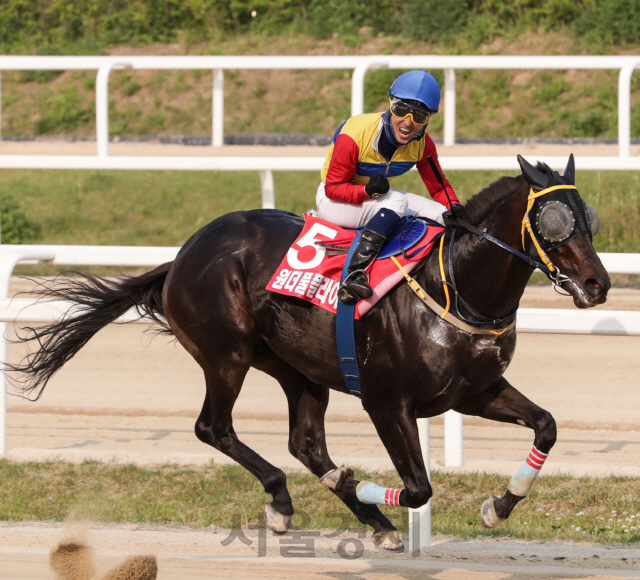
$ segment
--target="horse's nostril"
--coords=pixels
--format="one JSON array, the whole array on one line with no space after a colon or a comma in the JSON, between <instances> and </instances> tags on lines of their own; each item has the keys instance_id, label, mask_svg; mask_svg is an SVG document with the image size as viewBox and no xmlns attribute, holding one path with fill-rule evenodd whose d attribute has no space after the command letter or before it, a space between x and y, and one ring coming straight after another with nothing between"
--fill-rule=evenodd
<instances>
[{"instance_id":1,"label":"horse's nostril","mask_svg":"<svg viewBox=\"0 0 640 580\"><path fill-rule=\"evenodd\" d=\"M585 283L585 287L588 293L595 297L597 297L605 292L605 285L601 281L596 278L592 277L587 279Z\"/></svg>"}]
</instances>

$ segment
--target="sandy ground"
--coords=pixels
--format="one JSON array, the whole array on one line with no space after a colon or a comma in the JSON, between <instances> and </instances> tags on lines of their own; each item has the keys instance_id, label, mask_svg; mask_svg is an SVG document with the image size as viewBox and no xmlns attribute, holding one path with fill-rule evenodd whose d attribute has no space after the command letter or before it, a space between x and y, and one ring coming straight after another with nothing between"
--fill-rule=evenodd
<instances>
[{"instance_id":1,"label":"sandy ground","mask_svg":"<svg viewBox=\"0 0 640 580\"><path fill-rule=\"evenodd\" d=\"M10 395L8 402L8 457L17 460L57 457L73 461L92 458L149 464L167 462L202 464L212 459L220 463L228 462L228 458L195 439L192 428L204 398L204 385L200 369L180 346L164 337L145 335L143 325L112 325L99 333L51 382L40 400L34 403ZM559 441L545 466L544 473L570 473L576 475L640 475L640 362L638 358L640 338L521 334L515 358L505 376L532 400L552 412L560 427ZM234 411L235 427L241 439L276 465L289 469L300 469L300 464L287 453L287 402L277 383L262 373L250 371ZM392 469L391 463L358 399L333 392L327 418L328 448L335 462L373 469ZM482 470L512 475L526 456L532 443L532 432L517 426L506 426L470 417L465 419L465 465L460 470ZM529 287L521 306L569 307L571 302L546 287ZM435 417L431 426L431 468L444 467L444 433L442 417ZM621 310L640 309L640 290L614 289L606 306ZM15 360L21 355L16 347L10 348L10 358Z\"/></svg>"},{"instance_id":2,"label":"sandy ground","mask_svg":"<svg viewBox=\"0 0 640 580\"><path fill-rule=\"evenodd\" d=\"M394 554L377 551L368 537L349 531L337 536L333 530L291 533L278 537L263 531L243 530L243 539L237 537L229 541L229 531L216 529L201 530L133 525L95 525L74 529L62 524L40 523L0 524L0 577L7 580L54 580L54 575L48 568L49 551L62 539L80 537L93 549L99 577L127 557L134 555L154 555L158 558L159 580L235 578L268 580L373 579L441 580L566 579L603 580L640 577L640 549L632 547L564 543L478 540L462 541L440 536L433 537L433 546L417 554Z\"/></svg>"},{"instance_id":3,"label":"sandy ground","mask_svg":"<svg viewBox=\"0 0 640 580\"><path fill-rule=\"evenodd\" d=\"M324 146L250 146L235 145L219 147L207 146L188 146L174 144L112 142L109 147L109 154L116 156L243 156L258 157L262 156L325 157L328 148ZM449 147L438 145L439 156L490 156L494 155L507 156L520 154L526 157L545 156L567 156L572 153L577 156L618 156L618 145L534 144L507 145L475 144L456 145ZM58 141L12 142L0 142L0 155L96 155L96 142L70 142ZM640 155L640 145L631 145L631 156Z\"/></svg>"}]
</instances>

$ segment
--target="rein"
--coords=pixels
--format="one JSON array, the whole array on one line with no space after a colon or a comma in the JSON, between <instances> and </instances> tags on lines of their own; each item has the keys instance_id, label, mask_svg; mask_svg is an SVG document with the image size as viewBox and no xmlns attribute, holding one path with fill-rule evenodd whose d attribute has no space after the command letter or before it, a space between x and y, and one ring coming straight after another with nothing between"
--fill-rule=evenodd
<instances>
[{"instance_id":1,"label":"rein","mask_svg":"<svg viewBox=\"0 0 640 580\"><path fill-rule=\"evenodd\" d=\"M447 298L447 305L445 309L437 303L434 299L430 297L422 287L403 267L393 255L391 259L403 274L409 286L422 302L434 312L442 319L462 330L468 333L475 334L486 334L499 336L515 327L516 322L514 317L513 321L506 327L501 329L493 330L473 326L454 316L450 311L450 300L446 282L444 283L445 291ZM442 244L441 242L440 254L442 257ZM440 239L444 242L444 235ZM443 266L441 261L441 272Z\"/></svg>"},{"instance_id":2,"label":"rein","mask_svg":"<svg viewBox=\"0 0 640 580\"><path fill-rule=\"evenodd\" d=\"M526 212L523 217L521 231L523 246L525 246L525 232L528 232L540 259L539 261L516 249L489 234L485 230L481 230L456 216L454 212L452 217L455 224L473 233L521 259L534 269L538 269L547 275L556 289L570 279L562 274L557 266L555 266L541 246L532 227L529 216L532 207L535 200L553 191L565 189L577 189L576 185L556 185L537 192L530 188ZM463 302L468 309L477 316L478 315ZM450 264L451 277L453 277L452 265ZM449 244L453 245L454 234ZM452 252L450 248L450 262L452 259Z\"/></svg>"}]
</instances>

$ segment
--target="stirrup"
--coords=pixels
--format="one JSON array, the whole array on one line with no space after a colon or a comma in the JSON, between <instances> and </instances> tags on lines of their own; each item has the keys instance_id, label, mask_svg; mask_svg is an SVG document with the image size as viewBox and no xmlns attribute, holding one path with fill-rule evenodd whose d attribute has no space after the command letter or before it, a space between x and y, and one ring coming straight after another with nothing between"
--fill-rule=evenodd
<instances>
[{"instance_id":1,"label":"stirrup","mask_svg":"<svg viewBox=\"0 0 640 580\"><path fill-rule=\"evenodd\" d=\"M346 276L338 291L338 298L343 302L347 304L352 304L361 300L370 298L374 292L369 285L369 274L363 270L355 270ZM358 279L360 275L364 278L362 279Z\"/></svg>"}]
</instances>

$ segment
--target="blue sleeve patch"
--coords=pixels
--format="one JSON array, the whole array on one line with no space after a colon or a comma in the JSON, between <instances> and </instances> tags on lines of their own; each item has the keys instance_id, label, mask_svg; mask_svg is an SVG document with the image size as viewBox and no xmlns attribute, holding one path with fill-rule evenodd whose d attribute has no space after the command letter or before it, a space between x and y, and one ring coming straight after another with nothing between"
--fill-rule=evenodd
<instances>
[{"instance_id":1,"label":"blue sleeve patch","mask_svg":"<svg viewBox=\"0 0 640 580\"><path fill-rule=\"evenodd\" d=\"M402 175L412 169L417 164L414 162L391 162L387 173L387 164L381 163L373 163L359 162L357 165L356 173L361 176L367 177L371 177L376 174L382 173L387 177L396 177Z\"/></svg>"},{"instance_id":2,"label":"blue sleeve patch","mask_svg":"<svg viewBox=\"0 0 640 580\"><path fill-rule=\"evenodd\" d=\"M334 134L332 141L335 145L338 136L346 123L346 121L340 125Z\"/></svg>"}]
</instances>

